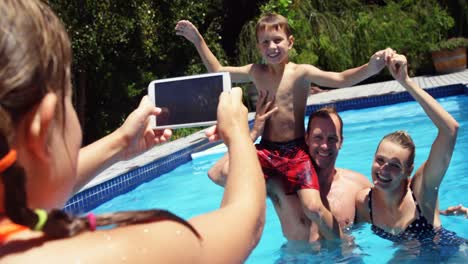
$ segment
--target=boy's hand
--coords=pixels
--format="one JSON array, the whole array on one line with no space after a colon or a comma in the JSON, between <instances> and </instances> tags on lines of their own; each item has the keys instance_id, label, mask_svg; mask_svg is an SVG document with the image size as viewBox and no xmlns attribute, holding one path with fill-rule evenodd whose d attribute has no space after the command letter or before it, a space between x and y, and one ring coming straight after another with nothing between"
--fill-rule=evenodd
<instances>
[{"instance_id":1,"label":"boy's hand","mask_svg":"<svg viewBox=\"0 0 468 264\"><path fill-rule=\"evenodd\" d=\"M393 49L389 48L386 48L388 49L378 51L371 57L368 64L370 71L374 74L376 74L380 72L389 62L392 56L396 53Z\"/></svg>"},{"instance_id":2,"label":"boy's hand","mask_svg":"<svg viewBox=\"0 0 468 264\"><path fill-rule=\"evenodd\" d=\"M400 54L396 54L390 59L389 63L388 68L394 79L400 82L406 81L404 80L408 78L407 67L407 60L405 56Z\"/></svg>"},{"instance_id":3,"label":"boy's hand","mask_svg":"<svg viewBox=\"0 0 468 264\"><path fill-rule=\"evenodd\" d=\"M206 136L211 140L223 139L228 146L233 137L244 134L248 135L247 109L242 102L242 89L237 87L228 92L222 92L220 96L217 113L217 125L209 128L205 132Z\"/></svg>"},{"instance_id":4,"label":"boy's hand","mask_svg":"<svg viewBox=\"0 0 468 264\"><path fill-rule=\"evenodd\" d=\"M168 129L160 130L153 130L148 118L152 115L157 115L161 113L161 109L154 106L150 101L147 96L144 96L141 101L137 109L134 110L127 118L122 126L115 131L123 141L125 146L123 153L120 154L121 159L129 159L148 150L157 144L165 142L172 136L172 131Z\"/></svg>"},{"instance_id":5,"label":"boy's hand","mask_svg":"<svg viewBox=\"0 0 468 264\"><path fill-rule=\"evenodd\" d=\"M200 42L201 38L201 36L197 29L190 21L186 20L182 20L177 23L175 29L176 31L176 35L184 36L185 38L194 44Z\"/></svg>"},{"instance_id":6,"label":"boy's hand","mask_svg":"<svg viewBox=\"0 0 468 264\"><path fill-rule=\"evenodd\" d=\"M274 106L274 101L275 99L272 95L270 99L268 91L260 90L258 96L259 96L256 105L256 113L255 122L251 132L251 137L254 142L263 132L266 120L268 120L271 116L274 113L278 110L278 106Z\"/></svg>"}]
</instances>

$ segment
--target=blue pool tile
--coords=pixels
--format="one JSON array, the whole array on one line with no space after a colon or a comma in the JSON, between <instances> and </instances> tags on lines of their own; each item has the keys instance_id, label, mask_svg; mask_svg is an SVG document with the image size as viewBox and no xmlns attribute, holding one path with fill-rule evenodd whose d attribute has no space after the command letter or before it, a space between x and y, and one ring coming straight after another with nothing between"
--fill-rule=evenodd
<instances>
[{"instance_id":1,"label":"blue pool tile","mask_svg":"<svg viewBox=\"0 0 468 264\"><path fill-rule=\"evenodd\" d=\"M116 177L110 180L85 190L77 194L70 199L64 209L69 212L76 214L80 214L91 210L103 203L119 195L127 192L135 188L142 183L149 181L162 175L191 160L191 153L195 151L200 151L212 147L216 143L207 143L207 141L200 141L185 148L140 167ZM337 111L341 111L373 107L411 101L414 99L406 92L401 92L370 97L359 98L331 103L311 105L307 106L306 113L308 115L312 112L324 106L328 106L332 105L336 107ZM435 98L464 94L468 95L468 83L449 85L427 89L425 90ZM249 123L253 126L253 119Z\"/></svg>"}]
</instances>

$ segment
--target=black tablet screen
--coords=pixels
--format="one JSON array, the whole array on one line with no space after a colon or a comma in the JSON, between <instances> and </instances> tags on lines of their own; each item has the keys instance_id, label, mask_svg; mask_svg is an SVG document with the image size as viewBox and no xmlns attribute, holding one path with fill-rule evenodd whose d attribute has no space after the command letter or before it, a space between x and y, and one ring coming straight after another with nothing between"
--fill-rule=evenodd
<instances>
[{"instance_id":1,"label":"black tablet screen","mask_svg":"<svg viewBox=\"0 0 468 264\"><path fill-rule=\"evenodd\" d=\"M223 77L221 76L213 76L154 83L154 88L155 102L156 106L163 109L163 112L157 116L157 126L165 126L216 121L216 114L219 96L223 90Z\"/></svg>"}]
</instances>

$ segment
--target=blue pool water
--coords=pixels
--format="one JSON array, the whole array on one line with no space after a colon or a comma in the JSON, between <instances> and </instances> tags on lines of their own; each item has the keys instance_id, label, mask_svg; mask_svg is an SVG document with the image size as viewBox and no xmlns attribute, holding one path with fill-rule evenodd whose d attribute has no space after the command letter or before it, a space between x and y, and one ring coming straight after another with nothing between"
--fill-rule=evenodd
<instances>
[{"instance_id":1,"label":"blue pool water","mask_svg":"<svg viewBox=\"0 0 468 264\"><path fill-rule=\"evenodd\" d=\"M344 144L337 161L337 166L357 171L365 175L369 175L372 158L379 140L386 134L398 129L405 129L412 135L417 147L416 151L415 168L419 167L427 158L432 143L436 135L436 129L417 103L411 102L395 105L340 112L344 122ZM122 195L96 208L93 212L98 213L126 210L161 208L169 210L186 219L218 208L223 194L223 189L210 181L207 176L207 171L222 154L217 154L198 158L150 182L143 184L127 194ZM404 253L390 242L382 239L371 233L369 224L362 226L352 231L356 246L343 249L343 246L333 246L322 245L322 250L310 250L319 246L299 243L287 243L282 235L279 221L270 200L267 200L267 219L261 241L246 263L315 263L319 262L372 263L399 262L409 261L411 254ZM468 207L468 197L465 193L468 188L468 164L465 159L468 155L468 96L462 95L438 99L442 106L450 112L460 124L460 129L457 142L450 166L440 188L440 208L461 203ZM447 229L454 231L461 237L468 238L468 219L459 216L455 217L442 217L443 226ZM454 263L468 263L468 249L464 246L447 262ZM419 259L420 262L440 262L439 256L435 255L428 259Z\"/></svg>"}]
</instances>

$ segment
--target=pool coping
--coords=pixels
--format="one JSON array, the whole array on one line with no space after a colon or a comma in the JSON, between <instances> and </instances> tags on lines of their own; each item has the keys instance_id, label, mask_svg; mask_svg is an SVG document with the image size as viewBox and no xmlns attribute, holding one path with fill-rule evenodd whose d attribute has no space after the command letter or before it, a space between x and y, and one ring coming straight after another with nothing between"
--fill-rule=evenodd
<instances>
[{"instance_id":1,"label":"pool coping","mask_svg":"<svg viewBox=\"0 0 468 264\"><path fill-rule=\"evenodd\" d=\"M209 142L204 135L203 130L160 146L157 146L133 159L119 162L100 173L96 177L69 200L65 206L66 211L76 214L84 213L117 196L133 189L141 184L152 180L191 160L191 153L202 151L220 143L221 142ZM325 105L334 105L338 111L357 109L414 101L407 91L395 81L377 83L355 86L325 92L309 96L306 111L307 116L313 111ZM437 76L423 76L411 78L424 89L435 98L457 95L468 94L468 69L460 72ZM255 113L249 113L249 120L253 121Z\"/></svg>"}]
</instances>

